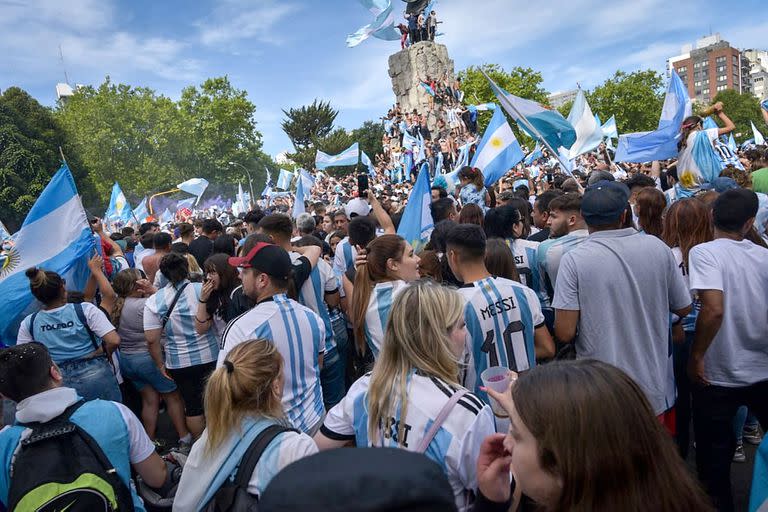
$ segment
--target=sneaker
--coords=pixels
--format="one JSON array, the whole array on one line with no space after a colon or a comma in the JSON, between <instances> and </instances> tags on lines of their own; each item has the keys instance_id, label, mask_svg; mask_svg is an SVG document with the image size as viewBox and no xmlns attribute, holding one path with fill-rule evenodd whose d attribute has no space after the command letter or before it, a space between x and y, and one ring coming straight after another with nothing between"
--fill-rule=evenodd
<instances>
[{"instance_id":1,"label":"sneaker","mask_svg":"<svg viewBox=\"0 0 768 512\"><path fill-rule=\"evenodd\" d=\"M184 455L188 456L190 452L192 444L191 442L189 443L181 441L179 441L178 445L174 450L174 451Z\"/></svg>"},{"instance_id":2,"label":"sneaker","mask_svg":"<svg viewBox=\"0 0 768 512\"><path fill-rule=\"evenodd\" d=\"M743 440L751 444L755 445L759 445L762 441L762 437L759 426L755 425L754 427L750 428L745 426L743 433Z\"/></svg>"},{"instance_id":3,"label":"sneaker","mask_svg":"<svg viewBox=\"0 0 768 512\"><path fill-rule=\"evenodd\" d=\"M746 461L746 458L743 447L743 444L738 444L734 453L733 459L733 462L737 462L741 463Z\"/></svg>"}]
</instances>

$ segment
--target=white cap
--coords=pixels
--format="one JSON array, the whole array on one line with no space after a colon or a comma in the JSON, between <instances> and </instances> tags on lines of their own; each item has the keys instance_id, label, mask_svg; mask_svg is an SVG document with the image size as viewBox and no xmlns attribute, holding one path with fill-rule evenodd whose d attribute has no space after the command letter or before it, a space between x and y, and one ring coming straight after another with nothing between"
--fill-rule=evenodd
<instances>
[{"instance_id":1,"label":"white cap","mask_svg":"<svg viewBox=\"0 0 768 512\"><path fill-rule=\"evenodd\" d=\"M370 213L371 208L367 201L363 199L359 198L352 198L345 206L345 211L348 218L352 218L353 214L356 216L366 216Z\"/></svg>"}]
</instances>

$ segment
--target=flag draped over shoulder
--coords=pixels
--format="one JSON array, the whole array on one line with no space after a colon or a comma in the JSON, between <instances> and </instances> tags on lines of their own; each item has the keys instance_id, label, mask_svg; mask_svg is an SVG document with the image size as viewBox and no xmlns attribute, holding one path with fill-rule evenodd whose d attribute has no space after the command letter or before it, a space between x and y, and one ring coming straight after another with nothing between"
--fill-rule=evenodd
<instances>
[{"instance_id":1,"label":"flag draped over shoulder","mask_svg":"<svg viewBox=\"0 0 768 512\"><path fill-rule=\"evenodd\" d=\"M576 140L570 148L568 154L569 158L572 159L579 155L592 151L597 148L602 141L603 137L602 129L599 122L595 117L586 99L586 96L582 89L579 89L567 119L569 123L573 126L576 133Z\"/></svg>"},{"instance_id":2,"label":"flag draped over shoulder","mask_svg":"<svg viewBox=\"0 0 768 512\"><path fill-rule=\"evenodd\" d=\"M315 165L317 169L326 169L327 167L353 165L357 164L359 160L359 146L357 141L348 148L336 155L329 155L319 150L317 150Z\"/></svg>"},{"instance_id":3,"label":"flag draped over shoulder","mask_svg":"<svg viewBox=\"0 0 768 512\"><path fill-rule=\"evenodd\" d=\"M396 13L391 4L391 0L359 0L361 4L371 12L375 17L373 22L360 28L354 33L347 36L346 45L351 48L358 45L370 37L373 37L384 40L400 40L400 31L395 27Z\"/></svg>"},{"instance_id":4,"label":"flag draped over shoulder","mask_svg":"<svg viewBox=\"0 0 768 512\"><path fill-rule=\"evenodd\" d=\"M674 70L669 82L662 112L657 130L650 132L643 132L620 135L614 160L618 162L633 162L637 163L674 158L678 155L677 145L683 120L690 115L692 110L691 103L687 90L677 74Z\"/></svg>"},{"instance_id":5,"label":"flag draped over shoulder","mask_svg":"<svg viewBox=\"0 0 768 512\"><path fill-rule=\"evenodd\" d=\"M472 167L477 167L483 172L485 186L491 186L504 176L507 172L524 158L522 150L513 132L501 110L495 110L492 118L487 127L471 163Z\"/></svg>"},{"instance_id":6,"label":"flag draped over shoulder","mask_svg":"<svg viewBox=\"0 0 768 512\"><path fill-rule=\"evenodd\" d=\"M133 212L127 200L118 183L114 182L109 205L104 215L104 218L109 225L119 224L124 227L126 225L132 220Z\"/></svg>"},{"instance_id":7,"label":"flag draped over shoulder","mask_svg":"<svg viewBox=\"0 0 768 512\"><path fill-rule=\"evenodd\" d=\"M83 290L87 273L75 271L83 269L88 258L97 246L69 168L65 163L56 173L40 195L27 216L21 228L14 236L15 244L10 250L2 252L0 256L0 318L4 319L0 326L0 340L7 345L15 345L20 323L24 316L36 308L25 272L26 268L37 267L67 276L67 287L71 290ZM69 276L79 277L74 282Z\"/></svg>"},{"instance_id":8,"label":"flag draped over shoulder","mask_svg":"<svg viewBox=\"0 0 768 512\"><path fill-rule=\"evenodd\" d=\"M430 209L431 199L431 195L428 164L425 161L420 170L415 185L410 195L398 229L397 233L413 246L416 251L420 250L426 243L430 235L433 228L433 223Z\"/></svg>"}]
</instances>

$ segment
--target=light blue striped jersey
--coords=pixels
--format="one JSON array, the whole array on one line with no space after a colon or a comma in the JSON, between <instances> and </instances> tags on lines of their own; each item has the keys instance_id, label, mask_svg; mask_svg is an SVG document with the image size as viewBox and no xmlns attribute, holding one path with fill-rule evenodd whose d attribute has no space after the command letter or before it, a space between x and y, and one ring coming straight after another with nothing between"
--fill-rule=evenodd
<instances>
[{"instance_id":1,"label":"light blue striped jersey","mask_svg":"<svg viewBox=\"0 0 768 512\"><path fill-rule=\"evenodd\" d=\"M327 437L338 440L354 440L357 447L372 446L402 448L414 452L443 407L457 388L438 378L412 372L407 387L407 410L405 419L401 418L402 405L397 401L390 416L385 421L375 442L368 439L368 390L370 383L370 374L364 376L356 381L342 401L331 409L325 419L321 431ZM489 406L482 403L475 395L468 393L461 398L451 411L424 454L441 466L445 472L452 487L459 510L464 511L471 509L466 497L476 488L476 465L472 461L476 461L484 438L495 433L493 414ZM402 426L403 439L399 439L400 422L406 423ZM397 383L393 389L400 389Z\"/></svg>"},{"instance_id":2,"label":"light blue striped jersey","mask_svg":"<svg viewBox=\"0 0 768 512\"><path fill-rule=\"evenodd\" d=\"M338 275L344 274L348 269L353 267L357 251L355 247L349 242L349 237L346 237L337 244L334 256L333 267L334 272Z\"/></svg>"},{"instance_id":3,"label":"light blue striped jersey","mask_svg":"<svg viewBox=\"0 0 768 512\"><path fill-rule=\"evenodd\" d=\"M525 239L507 239L506 242L512 251L517 269L522 283L535 291L540 290L540 284L539 269L537 261L537 253L539 242L530 241Z\"/></svg>"},{"instance_id":4,"label":"light blue striped jersey","mask_svg":"<svg viewBox=\"0 0 768 512\"><path fill-rule=\"evenodd\" d=\"M162 329L162 318L168 310L180 288L187 283L176 304L163 331L165 339L165 364L167 368L173 369L186 368L216 361L219 345L219 333L213 326L206 334L197 334L195 328L195 316L202 287L202 283L192 283L186 280L175 286L170 283L159 290L146 301L143 318L144 330Z\"/></svg>"},{"instance_id":5,"label":"light blue striped jersey","mask_svg":"<svg viewBox=\"0 0 768 512\"><path fill-rule=\"evenodd\" d=\"M366 341L374 356L377 357L383 343L386 326L394 299L403 291L407 283L401 280L383 282L377 283L371 293L365 319L365 331Z\"/></svg>"},{"instance_id":6,"label":"light blue striped jersey","mask_svg":"<svg viewBox=\"0 0 768 512\"><path fill-rule=\"evenodd\" d=\"M329 352L336 347L332 325L328 307L325 301L325 293L339 290L338 278L335 275L330 265L324 259L319 259L317 263L312 269L309 277L303 284L299 292L299 302L313 311L322 319L325 329L325 351ZM294 252L289 252L290 256L293 262L297 261L302 255Z\"/></svg>"},{"instance_id":7,"label":"light blue striped jersey","mask_svg":"<svg viewBox=\"0 0 768 512\"><path fill-rule=\"evenodd\" d=\"M681 323L685 332L694 332L697 319L701 309L701 302L698 298L697 294L692 292L693 308L691 312L687 316L683 318ZM690 290L690 278L683 261L682 253L679 247L672 248L672 253L685 283L686 287Z\"/></svg>"},{"instance_id":8,"label":"light blue striped jersey","mask_svg":"<svg viewBox=\"0 0 768 512\"><path fill-rule=\"evenodd\" d=\"M539 268L541 289L540 298L544 298L543 304L548 307L554 294L554 289L561 260L564 255L584 241L589 234L587 229L576 230L558 238L550 238L540 243L537 253L537 261Z\"/></svg>"},{"instance_id":9,"label":"light blue striped jersey","mask_svg":"<svg viewBox=\"0 0 768 512\"><path fill-rule=\"evenodd\" d=\"M320 379L319 356L325 352L325 329L322 319L308 308L289 298L283 293L258 303L255 307L231 321L222 336L222 346L219 356L217 366L221 366L227 355L234 347L245 341L262 338L273 342L284 359L284 386L282 402L287 416L296 428L304 432L310 432L320 421L324 413Z\"/></svg>"},{"instance_id":10,"label":"light blue striped jersey","mask_svg":"<svg viewBox=\"0 0 768 512\"><path fill-rule=\"evenodd\" d=\"M468 358L463 385L485 399L487 395L478 388L482 385L480 375L485 369L495 366L503 366L517 372L527 370L535 366L534 330L545 322L536 294L529 288L509 279L489 277L473 283L466 284L458 290L465 299L465 321L468 332L466 352Z\"/></svg>"}]
</instances>

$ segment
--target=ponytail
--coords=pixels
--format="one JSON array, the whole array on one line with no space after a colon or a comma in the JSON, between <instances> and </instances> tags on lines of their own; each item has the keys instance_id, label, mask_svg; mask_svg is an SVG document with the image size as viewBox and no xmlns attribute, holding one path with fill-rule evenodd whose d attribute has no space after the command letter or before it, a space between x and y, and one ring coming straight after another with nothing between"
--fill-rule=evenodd
<instances>
[{"instance_id":1,"label":"ponytail","mask_svg":"<svg viewBox=\"0 0 768 512\"><path fill-rule=\"evenodd\" d=\"M356 346L359 354L364 354L366 349L365 328L365 318L371 294L375 285L368 268L367 263L357 268L354 284L352 301L350 314L353 326L353 330Z\"/></svg>"},{"instance_id":2,"label":"ponytail","mask_svg":"<svg viewBox=\"0 0 768 512\"><path fill-rule=\"evenodd\" d=\"M31 267L24 272L30 283L30 290L34 297L46 306L52 303L61 297L61 289L64 285L64 280L60 275L55 272L45 270L38 267Z\"/></svg>"},{"instance_id":3,"label":"ponytail","mask_svg":"<svg viewBox=\"0 0 768 512\"><path fill-rule=\"evenodd\" d=\"M678 143L678 151L682 151L687 145L687 141L690 134L694 131L697 126L701 125L702 119L698 116L688 116L683 122L681 128L681 137Z\"/></svg>"},{"instance_id":4,"label":"ponytail","mask_svg":"<svg viewBox=\"0 0 768 512\"><path fill-rule=\"evenodd\" d=\"M134 291L137 281L142 278L141 272L137 269L125 269L117 273L114 277L112 283L112 287L117 297L117 299L110 315L110 319L115 328L119 328L120 320L125 302L125 299Z\"/></svg>"}]
</instances>

